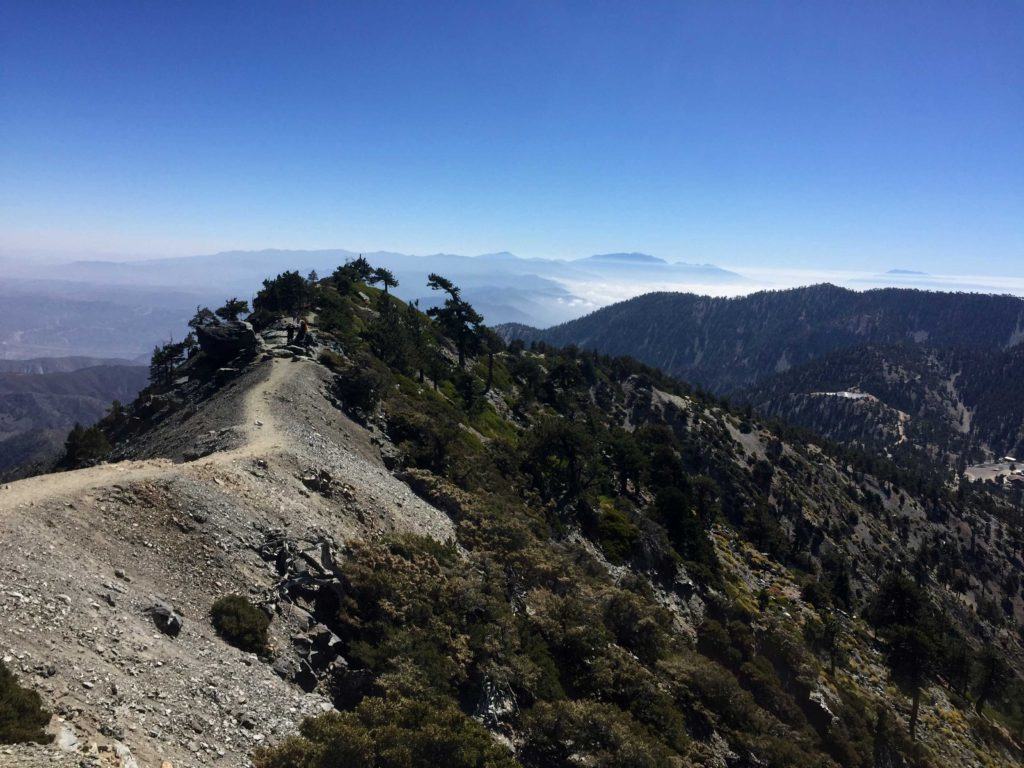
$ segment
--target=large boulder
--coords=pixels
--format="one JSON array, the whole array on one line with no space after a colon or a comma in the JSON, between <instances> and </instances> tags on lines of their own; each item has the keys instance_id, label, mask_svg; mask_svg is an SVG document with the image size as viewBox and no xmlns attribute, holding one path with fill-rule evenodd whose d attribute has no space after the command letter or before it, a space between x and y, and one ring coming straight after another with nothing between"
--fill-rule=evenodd
<instances>
[{"instance_id":1,"label":"large boulder","mask_svg":"<svg viewBox=\"0 0 1024 768\"><path fill-rule=\"evenodd\" d=\"M196 327L196 336L201 350L211 362L220 365L241 357L245 358L254 356L259 348L259 340L251 324L244 321L235 321Z\"/></svg>"}]
</instances>

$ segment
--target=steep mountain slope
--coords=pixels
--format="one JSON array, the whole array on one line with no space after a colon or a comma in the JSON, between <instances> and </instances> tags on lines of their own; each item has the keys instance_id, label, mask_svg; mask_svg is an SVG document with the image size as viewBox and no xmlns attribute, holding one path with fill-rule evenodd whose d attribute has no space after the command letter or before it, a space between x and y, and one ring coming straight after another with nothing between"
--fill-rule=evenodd
<instances>
[{"instance_id":1,"label":"steep mountain slope","mask_svg":"<svg viewBox=\"0 0 1024 768\"><path fill-rule=\"evenodd\" d=\"M882 347L866 346L837 351L765 380L747 390L734 394L737 401L750 403L758 412L813 430L836 441L861 445L884 452L922 452L928 457L953 463L959 458L969 463L1020 452L1024 445L1024 344L1007 350L935 349L920 344Z\"/></svg>"},{"instance_id":2,"label":"steep mountain slope","mask_svg":"<svg viewBox=\"0 0 1024 768\"><path fill-rule=\"evenodd\" d=\"M1020 663L1022 512L1019 501L968 483L956 488L820 445L782 437L636 362L577 353L489 348L454 286L431 319L356 280L305 283L286 275L268 285L249 326L211 321L196 350L101 426L115 445L117 462L9 484L0 490L0 530L10 554L0 564L0 638L13 669L87 743L107 745L111 765L127 747L143 765L245 765L252 754L260 767L349 765L559 768L574 766L1010 766L1022 759ZM217 597L243 594L270 616L271 640L259 657L232 648L215 633L207 616ZM150 614L159 596L185 618L179 635L159 633ZM52 746L0 748L0 765L50 759ZM286 318L305 306L313 335L289 345ZM928 645L908 679L904 638Z\"/></svg>"},{"instance_id":3,"label":"steep mountain slope","mask_svg":"<svg viewBox=\"0 0 1024 768\"><path fill-rule=\"evenodd\" d=\"M285 529L314 541L362 538L376 531L405 531L444 538L452 531L449 518L424 503L387 473L365 430L348 420L322 396L331 374L313 362L282 359L257 364L198 404L183 424L172 417L161 418L136 448L141 458L11 483L0 489L0 532L7 554L0 568L0 638L18 673L33 683L65 721L54 726L69 745L74 734L81 753L97 742L113 765L129 765L114 750L133 755L140 766L159 766L168 759L176 766L245 765L253 747L291 732L301 718L330 707L327 700L281 679L272 667L220 641L207 619L213 599L233 591L275 605L277 577L257 553L273 529ZM177 638L160 633L146 612L159 599L172 603L185 623ZM333 500L307 490L301 478L327 471L345 479L346 497ZM309 629L300 612L284 612L275 619L272 636L278 650L291 647L290 635ZM0 748L0 765L25 766L60 749L25 748L6 754ZM205 440L212 453L190 463L177 463L152 451L159 443L165 455L186 453ZM69 765L78 765L82 754L69 756Z\"/></svg>"},{"instance_id":4,"label":"steep mountain slope","mask_svg":"<svg viewBox=\"0 0 1024 768\"><path fill-rule=\"evenodd\" d=\"M54 360L18 361L22 368L48 371L37 373L0 373L0 478L13 476L17 471L55 458L59 453L68 430L75 423L92 424L105 414L113 401L130 402L146 383L147 369L139 366L101 365L80 368L75 361Z\"/></svg>"},{"instance_id":5,"label":"steep mountain slope","mask_svg":"<svg viewBox=\"0 0 1024 768\"><path fill-rule=\"evenodd\" d=\"M689 294L653 293L607 307L582 318L541 331L513 325L497 328L507 338L546 342L560 347L569 344L614 355L629 355L673 375L724 394L805 363L831 351L866 344L924 343L937 348L952 346L1001 349L1024 342L1024 299L1008 296L936 293L903 289L885 289L856 292L825 284L791 290L762 292L736 298L714 298Z\"/></svg>"}]
</instances>

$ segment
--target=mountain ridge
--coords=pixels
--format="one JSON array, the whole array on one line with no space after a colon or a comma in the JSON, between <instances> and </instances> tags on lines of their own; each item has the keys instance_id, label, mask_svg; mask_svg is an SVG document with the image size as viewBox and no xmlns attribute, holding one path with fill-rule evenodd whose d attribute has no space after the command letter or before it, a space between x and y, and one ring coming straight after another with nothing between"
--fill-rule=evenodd
<instances>
[{"instance_id":1,"label":"mountain ridge","mask_svg":"<svg viewBox=\"0 0 1024 768\"><path fill-rule=\"evenodd\" d=\"M498 333L530 342L543 341L557 345L573 344L611 354L630 355L673 374L724 394L756 382L760 377L781 372L827 351L866 342L893 343L904 341L937 345L1012 346L1024 339L1024 300L1016 297L932 292L902 288L884 288L858 292L825 283L803 288L759 292L740 297L722 298L663 292L651 293L602 308L581 318L543 330L519 326L498 326Z\"/></svg>"},{"instance_id":2,"label":"mountain ridge","mask_svg":"<svg viewBox=\"0 0 1024 768\"><path fill-rule=\"evenodd\" d=\"M101 755L125 748L145 763L167 759L185 768L207 764L277 768L307 759L316 768L354 748L375 750L400 738L463 768L568 768L583 762L616 768L742 764L868 768L881 753L895 765L1012 765L1024 754L1015 736L1023 691L1014 671L996 696L963 675L994 653L1015 671L1021 657L1020 508L1005 491L901 470L887 462L773 428L634 361L549 349L469 345L457 291L430 318L357 279L310 282L283 274L260 295L250 324L207 319L197 349L169 345L150 385L134 402L98 425L115 446L109 461L0 487L0 531L11 555L0 562L0 635L22 680L65 716L62 726ZM915 689L904 692L889 675L905 615L879 610L888 589L903 597L942 650ZM211 625L212 603L229 593L246 598L269 618L269 644L263 657L232 648ZM161 603L182 622L176 635L161 631L152 614ZM311 331L296 344L291 317L302 306ZM16 761L49 748L16 748Z\"/></svg>"},{"instance_id":3,"label":"mountain ridge","mask_svg":"<svg viewBox=\"0 0 1024 768\"><path fill-rule=\"evenodd\" d=\"M1022 452L1024 440L1024 346L1018 345L1005 350L981 350L966 348L933 349L924 345L881 347L867 345L838 350L767 379L735 395L737 401L749 403L760 413L806 427L839 442L857 442L871 449L890 452L898 448L917 450L950 464L975 463ZM810 402L823 391L852 390L868 393L891 412L881 425L867 412L862 420L830 413L837 401ZM879 425L883 428L879 435L871 434ZM901 422L897 428L891 427L894 418ZM849 412L850 404L837 403Z\"/></svg>"},{"instance_id":4,"label":"mountain ridge","mask_svg":"<svg viewBox=\"0 0 1024 768\"><path fill-rule=\"evenodd\" d=\"M90 365L94 360L88 358L58 359L23 361L0 361L0 371L5 367L35 370L48 369L42 373L0 372L0 477L12 479L27 471L51 464L59 457L68 431L75 423L89 426L104 416L113 401L131 402L146 383L148 372L146 368L135 365L110 364Z\"/></svg>"}]
</instances>

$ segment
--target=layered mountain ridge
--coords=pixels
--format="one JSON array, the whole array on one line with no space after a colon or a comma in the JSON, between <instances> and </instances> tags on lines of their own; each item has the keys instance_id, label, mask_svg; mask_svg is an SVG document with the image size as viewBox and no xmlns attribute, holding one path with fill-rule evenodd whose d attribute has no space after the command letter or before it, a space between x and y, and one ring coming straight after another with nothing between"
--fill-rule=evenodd
<instances>
[{"instance_id":1,"label":"layered mountain ridge","mask_svg":"<svg viewBox=\"0 0 1024 768\"><path fill-rule=\"evenodd\" d=\"M766 379L746 391L735 393L738 402L749 402L758 412L814 431L839 442L860 444L870 449L885 452L918 450L944 462L969 464L1024 452L1024 344L1002 350L959 348L936 349L923 345L882 346L860 346L831 353L794 369ZM842 397L852 391L866 398Z\"/></svg>"},{"instance_id":2,"label":"layered mountain ridge","mask_svg":"<svg viewBox=\"0 0 1024 768\"><path fill-rule=\"evenodd\" d=\"M134 402L98 425L114 447L105 461L0 487L0 530L10 554L0 565L0 636L19 683L39 693L64 744L0 748L0 765L78 765L86 756L109 765L239 766L426 765L538 768L668 766L1007 766L1020 763L1024 692L1021 681L1021 499L977 483L952 483L772 428L644 365L622 358L496 343L447 281L433 281L442 299L428 316L365 283L355 267L314 283L289 273L267 281L248 324L198 314L199 340L162 349L153 380ZM245 651L211 617L226 596L241 600L266 618L266 638Z\"/></svg>"},{"instance_id":3,"label":"layered mountain ridge","mask_svg":"<svg viewBox=\"0 0 1024 768\"><path fill-rule=\"evenodd\" d=\"M58 457L69 429L77 423L88 427L105 414L113 401L130 402L145 385L147 378L147 368L133 365L115 364L91 358L46 358L34 360L0 361L0 478L10 479L30 470L50 464Z\"/></svg>"},{"instance_id":4,"label":"layered mountain ridge","mask_svg":"<svg viewBox=\"0 0 1024 768\"><path fill-rule=\"evenodd\" d=\"M725 394L798 366L831 351L864 344L920 343L936 347L956 346L1004 349L1024 342L1024 298L963 293L947 294L908 289L877 289L860 292L823 284L804 288L761 292L731 299L675 293L652 293L609 306L575 320L543 330L514 325L499 326L497 330L508 338L545 342L557 346L570 344L608 354L630 356L680 378Z\"/></svg>"}]
</instances>

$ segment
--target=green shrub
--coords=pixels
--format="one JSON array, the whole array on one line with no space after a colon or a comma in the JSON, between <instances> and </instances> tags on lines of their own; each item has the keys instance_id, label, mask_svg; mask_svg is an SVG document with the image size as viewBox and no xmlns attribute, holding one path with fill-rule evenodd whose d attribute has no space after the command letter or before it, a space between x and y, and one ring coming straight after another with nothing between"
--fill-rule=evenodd
<instances>
[{"instance_id":1,"label":"green shrub","mask_svg":"<svg viewBox=\"0 0 1024 768\"><path fill-rule=\"evenodd\" d=\"M558 666L548 646L539 634L523 631L521 641L522 654L515 660L516 689L522 699L528 701L561 699L566 695L561 683Z\"/></svg>"},{"instance_id":2,"label":"green shrub","mask_svg":"<svg viewBox=\"0 0 1024 768\"><path fill-rule=\"evenodd\" d=\"M667 644L672 620L666 611L650 601L624 590L617 590L608 596L604 609L604 621L605 625L621 645L637 655L645 663L654 663L662 654Z\"/></svg>"},{"instance_id":3,"label":"green shrub","mask_svg":"<svg viewBox=\"0 0 1024 768\"><path fill-rule=\"evenodd\" d=\"M723 624L714 619L706 619L699 628L697 647L701 653L733 669L737 668L743 661L744 656L740 649L734 647L730 633Z\"/></svg>"},{"instance_id":4,"label":"green shrub","mask_svg":"<svg viewBox=\"0 0 1024 768\"><path fill-rule=\"evenodd\" d=\"M357 362L345 368L335 379L335 390L346 408L367 415L373 413L391 382L391 375L387 368L374 358L363 355Z\"/></svg>"},{"instance_id":5,"label":"green shrub","mask_svg":"<svg viewBox=\"0 0 1024 768\"><path fill-rule=\"evenodd\" d=\"M762 656L757 656L742 664L739 671L739 678L744 688L750 691L757 703L787 724L802 728L807 726L806 719L792 698L783 688L777 674L768 660Z\"/></svg>"},{"instance_id":6,"label":"green shrub","mask_svg":"<svg viewBox=\"0 0 1024 768\"><path fill-rule=\"evenodd\" d=\"M598 520L597 527L597 537L602 550L610 562L621 565L629 559L639 538L639 530L623 511L612 506L603 511Z\"/></svg>"},{"instance_id":7,"label":"green shrub","mask_svg":"<svg viewBox=\"0 0 1024 768\"><path fill-rule=\"evenodd\" d=\"M241 595L228 595L217 600L211 608L211 617L214 628L223 639L241 650L253 653L261 653L266 650L270 620L266 614Z\"/></svg>"},{"instance_id":8,"label":"green shrub","mask_svg":"<svg viewBox=\"0 0 1024 768\"><path fill-rule=\"evenodd\" d=\"M450 405L436 397L429 394L417 399L398 397L389 399L387 409L387 424L389 437L402 450L406 465L430 470L439 475L445 475L452 454L463 453L468 436L460 429L458 421Z\"/></svg>"},{"instance_id":9,"label":"green shrub","mask_svg":"<svg viewBox=\"0 0 1024 768\"><path fill-rule=\"evenodd\" d=\"M92 465L108 457L111 451L111 446L107 438L98 426L93 426L86 428L76 423L67 436L65 443L64 455L60 462L61 468L73 469Z\"/></svg>"},{"instance_id":10,"label":"green shrub","mask_svg":"<svg viewBox=\"0 0 1024 768\"><path fill-rule=\"evenodd\" d=\"M406 668L399 672L384 676L379 680L384 695L366 697L352 711L331 713L303 722L299 736L288 739L279 746L257 752L254 762L257 768L481 768L516 768L520 765L507 750L498 744L484 727L462 713L450 698L435 696Z\"/></svg>"},{"instance_id":11,"label":"green shrub","mask_svg":"<svg viewBox=\"0 0 1024 768\"><path fill-rule=\"evenodd\" d=\"M21 687L14 676L0 660L0 744L9 744L25 742L45 743L51 740L43 730L50 720L50 714L43 709L40 697L36 692Z\"/></svg>"},{"instance_id":12,"label":"green shrub","mask_svg":"<svg viewBox=\"0 0 1024 768\"><path fill-rule=\"evenodd\" d=\"M658 768L673 764L673 752L650 736L644 727L628 714L609 704L585 700L579 701L541 702L524 716L524 742L521 753L522 764L534 768L567 768L571 766L590 765L605 768Z\"/></svg>"},{"instance_id":13,"label":"green shrub","mask_svg":"<svg viewBox=\"0 0 1024 768\"><path fill-rule=\"evenodd\" d=\"M340 354L328 348L324 348L320 353L318 358L319 362L333 372L338 373L344 370L345 366L345 360Z\"/></svg>"}]
</instances>

